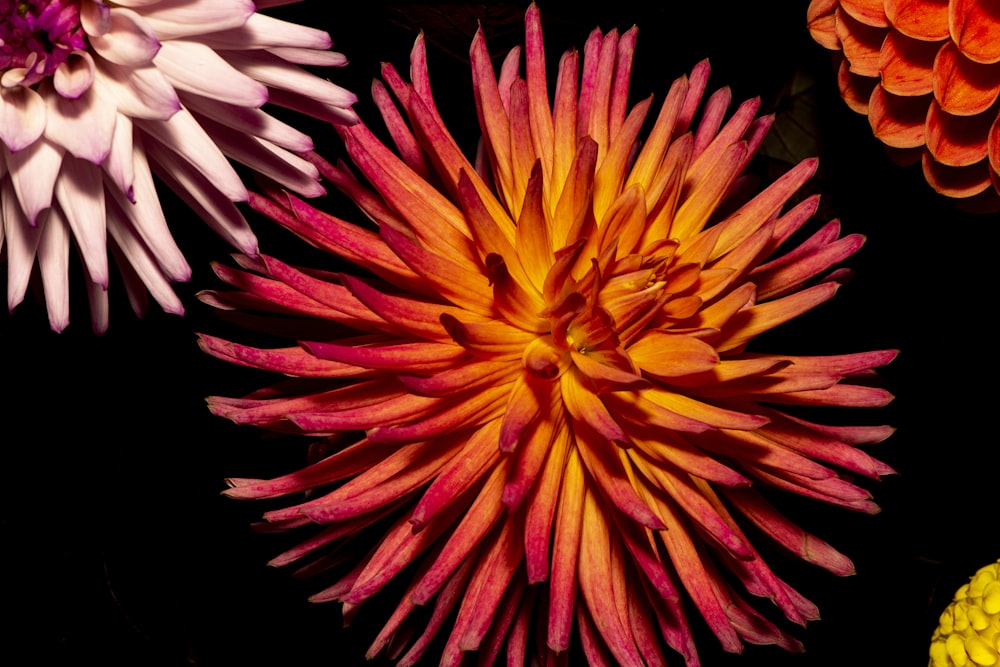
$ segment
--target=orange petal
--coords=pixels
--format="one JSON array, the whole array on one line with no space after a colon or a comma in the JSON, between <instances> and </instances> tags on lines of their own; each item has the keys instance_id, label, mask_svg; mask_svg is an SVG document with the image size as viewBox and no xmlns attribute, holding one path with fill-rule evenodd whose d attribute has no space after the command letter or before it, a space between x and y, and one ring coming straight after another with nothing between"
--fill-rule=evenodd
<instances>
[{"instance_id":1,"label":"orange petal","mask_svg":"<svg viewBox=\"0 0 1000 667\"><path fill-rule=\"evenodd\" d=\"M952 0L949 4L949 29L952 39L968 58L981 63L1000 63L1000 9L995 2L983 2L979 0Z\"/></svg>"},{"instance_id":2,"label":"orange petal","mask_svg":"<svg viewBox=\"0 0 1000 667\"><path fill-rule=\"evenodd\" d=\"M958 116L947 113L936 102L932 102L928 114L926 124L926 141L928 150L937 162L945 165L957 167L970 165L980 161L987 155L987 141L990 125L996 117L995 113L970 116Z\"/></svg>"},{"instance_id":3,"label":"orange petal","mask_svg":"<svg viewBox=\"0 0 1000 667\"><path fill-rule=\"evenodd\" d=\"M851 72L862 76L877 77L879 73L878 65L880 48L888 31L886 28L875 27L861 23L840 10L837 14L837 34L842 44L844 54L849 62Z\"/></svg>"},{"instance_id":4,"label":"orange petal","mask_svg":"<svg viewBox=\"0 0 1000 667\"><path fill-rule=\"evenodd\" d=\"M948 38L949 34L948 25L948 0L885 0L885 12L893 27L907 36L926 41L942 41Z\"/></svg>"},{"instance_id":5,"label":"orange petal","mask_svg":"<svg viewBox=\"0 0 1000 667\"><path fill-rule=\"evenodd\" d=\"M839 0L811 0L807 12L807 27L814 40L823 47L832 50L840 50L840 41L836 34L836 10L839 4Z\"/></svg>"},{"instance_id":6,"label":"orange petal","mask_svg":"<svg viewBox=\"0 0 1000 667\"><path fill-rule=\"evenodd\" d=\"M917 96L929 93L933 90L933 72L934 60L940 48L940 44L912 39L896 31L891 31L887 36L880 52L879 66L882 87L893 94L907 96Z\"/></svg>"},{"instance_id":7,"label":"orange petal","mask_svg":"<svg viewBox=\"0 0 1000 667\"><path fill-rule=\"evenodd\" d=\"M982 192L991 186L991 181L989 161L985 159L978 163L972 165L957 167L946 166L935 161L929 152L925 152L922 161L922 169L927 181L935 191L950 197L963 198L970 197Z\"/></svg>"},{"instance_id":8,"label":"orange petal","mask_svg":"<svg viewBox=\"0 0 1000 667\"><path fill-rule=\"evenodd\" d=\"M889 27L890 24L883 7L883 0L841 0L840 5L843 10L858 21L866 25L876 27Z\"/></svg>"},{"instance_id":9,"label":"orange petal","mask_svg":"<svg viewBox=\"0 0 1000 667\"><path fill-rule=\"evenodd\" d=\"M842 97L850 109L858 113L867 115L869 111L869 101L873 90L878 84L878 78L861 76L851 72L849 63L845 57L841 61L838 71L838 86Z\"/></svg>"},{"instance_id":10,"label":"orange petal","mask_svg":"<svg viewBox=\"0 0 1000 667\"><path fill-rule=\"evenodd\" d=\"M1000 66L984 65L969 59L962 54L954 43L949 42L939 52L934 63L933 87L935 98L948 113L955 115L971 115L984 112L995 102L1000 92Z\"/></svg>"},{"instance_id":11,"label":"orange petal","mask_svg":"<svg viewBox=\"0 0 1000 667\"><path fill-rule=\"evenodd\" d=\"M869 121L875 136L888 145L897 148L911 148L919 146L925 143L925 122L928 105L932 99L931 95L916 97L906 97L894 95L885 91L879 86L873 90L869 103Z\"/></svg>"},{"instance_id":12,"label":"orange petal","mask_svg":"<svg viewBox=\"0 0 1000 667\"><path fill-rule=\"evenodd\" d=\"M1000 171L1000 115L994 121L989 131L988 138L988 155L991 168L995 177Z\"/></svg>"}]
</instances>

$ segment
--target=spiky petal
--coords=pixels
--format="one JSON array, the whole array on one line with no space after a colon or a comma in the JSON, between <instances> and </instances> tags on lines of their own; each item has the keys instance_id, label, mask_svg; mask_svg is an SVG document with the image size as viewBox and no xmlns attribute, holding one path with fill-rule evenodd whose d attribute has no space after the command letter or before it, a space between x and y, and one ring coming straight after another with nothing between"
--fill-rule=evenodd
<instances>
[{"instance_id":1,"label":"spiky petal","mask_svg":"<svg viewBox=\"0 0 1000 667\"><path fill-rule=\"evenodd\" d=\"M346 620L395 577L409 578L404 598L370 648L369 656L388 650L405 665L415 664L439 633L448 635L439 662L451 666L474 650L485 665L504 655L516 665L530 652L540 664L563 664L574 641L593 663L662 664L664 644L698 665L684 596L729 652L750 641L799 651L801 644L753 608L742 592L770 599L794 624L816 619L817 608L772 572L749 537L748 525L799 557L841 576L853 573L852 563L832 546L791 523L771 502L774 488L862 512L878 511L866 490L837 472L874 480L893 471L858 447L887 438L890 428L826 426L805 419L822 406L878 407L892 400L873 372L893 360L894 350L815 357L749 351L756 337L833 298L843 272L833 268L859 249L864 240L831 222L805 234L818 199L786 204L817 169L808 159L751 198L739 180L771 123L752 99L728 115L728 90L706 97L707 61L673 83L657 110L649 98L628 109L627 95L636 31L593 31L582 53L564 54L550 103L539 9L532 5L526 15L526 42L495 73L482 31L470 50L475 99L484 140L474 161L463 155L442 121L431 94L424 40L418 37L411 56L410 83L388 64L374 95L398 150L385 146L364 123L338 128L354 167L310 157L326 178L355 201L375 226L360 226L324 213L278 188L252 197L251 205L341 261L341 272L302 268L265 256L215 268L231 289L201 295L238 322L246 309L272 313L274 332L297 342L267 350L203 335L202 349L226 361L293 376L243 398L210 397L210 410L240 424L317 437L324 455L305 468L273 480L231 478L227 496L246 499L308 494L264 517L275 530L318 524L322 530L272 562L306 562L303 574L333 568L331 583L312 599L342 602ZM641 128L653 112L652 129L641 139Z\"/></svg>"}]
</instances>

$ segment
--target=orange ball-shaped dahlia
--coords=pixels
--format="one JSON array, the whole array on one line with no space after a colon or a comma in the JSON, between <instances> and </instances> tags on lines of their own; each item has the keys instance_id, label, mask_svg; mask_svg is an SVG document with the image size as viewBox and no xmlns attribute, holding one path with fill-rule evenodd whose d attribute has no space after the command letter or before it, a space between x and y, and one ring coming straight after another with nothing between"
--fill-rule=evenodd
<instances>
[{"instance_id":1,"label":"orange ball-shaped dahlia","mask_svg":"<svg viewBox=\"0 0 1000 667\"><path fill-rule=\"evenodd\" d=\"M927 182L939 193L964 200L963 208L981 211L1000 210L1000 104L1000 4L994 0L811 0L807 13L808 27L815 41L839 54L838 84L843 98L853 110L867 115L874 133L889 149L894 160L904 165L920 161Z\"/></svg>"}]
</instances>

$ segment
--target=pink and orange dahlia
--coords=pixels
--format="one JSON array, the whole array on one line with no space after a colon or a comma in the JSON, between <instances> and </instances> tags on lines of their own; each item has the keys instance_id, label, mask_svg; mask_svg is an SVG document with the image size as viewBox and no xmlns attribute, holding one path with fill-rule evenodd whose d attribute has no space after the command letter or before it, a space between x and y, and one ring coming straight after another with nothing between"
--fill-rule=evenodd
<instances>
[{"instance_id":1,"label":"pink and orange dahlia","mask_svg":"<svg viewBox=\"0 0 1000 667\"><path fill-rule=\"evenodd\" d=\"M994 0L811 0L807 14L808 27L815 41L836 53L840 94L852 110L867 115L874 135L889 148L891 156L900 164L920 163L927 182L938 192L960 200L969 210L994 211L1000 208L1000 24L1000 8Z\"/></svg>"},{"instance_id":2,"label":"pink and orange dahlia","mask_svg":"<svg viewBox=\"0 0 1000 667\"><path fill-rule=\"evenodd\" d=\"M727 651L740 651L745 641L797 651L802 645L756 609L744 595L767 598L794 624L818 618L816 607L771 571L746 529L839 576L853 573L851 560L790 521L771 502L776 490L863 512L878 511L868 492L837 473L876 479L893 471L860 449L891 434L886 426L827 426L810 420L815 406L879 407L891 400L873 371L894 359L894 350L806 357L749 350L754 338L833 298L844 272L833 267L862 247L860 235L842 235L836 220L805 233L819 202L815 196L785 205L817 168L807 159L758 193L741 177L772 122L751 99L731 113L728 88L704 98L710 68L706 60L672 84L657 112L650 97L629 108L629 82L637 31L593 31L582 50L564 54L550 101L539 9L527 11L525 46L511 51L496 74L481 30L471 46L474 96L483 138L474 160L465 156L443 123L432 95L423 37L412 48L409 83L388 63L372 91L394 147L388 147L365 123L337 128L356 169L313 157L323 175L351 198L370 220L362 226L325 214L279 188L251 197L251 205L336 259L323 268L302 268L264 254L215 271L232 289L202 293L203 300L293 343L257 347L202 334L203 350L229 362L291 376L242 398L210 397L211 412L239 423L316 438L312 465L273 480L232 478L226 496L243 499L293 497L292 505L265 513L267 530L318 527L315 533L271 562L332 577L314 601L340 601L347 620L392 580L408 580L404 595L369 649L413 665L443 633L442 664L457 664L471 651L486 665L505 653L508 663L565 664L572 641L596 664L662 664L664 644L679 652L689 666L699 663L686 608L691 603Z\"/></svg>"},{"instance_id":3,"label":"pink and orange dahlia","mask_svg":"<svg viewBox=\"0 0 1000 667\"><path fill-rule=\"evenodd\" d=\"M262 14L259 9L290 2L277 0L0 0L0 246L7 264L7 304L12 311L22 300L37 263L51 328L60 332L70 321L70 248L75 245L85 273L94 330L103 332L108 324L109 251L121 274L132 307L139 316L147 310L149 293L165 311L180 314L185 309L169 283L189 280L191 270L173 238L160 205L153 174L182 197L196 213L240 252L256 254L258 241L234 202L246 201L249 196L233 162L278 181L304 197L324 194L318 171L299 155L314 148L310 138L267 113L267 102L335 122L354 123L354 94L302 67L345 65L344 55L332 51L329 34Z\"/></svg>"}]
</instances>

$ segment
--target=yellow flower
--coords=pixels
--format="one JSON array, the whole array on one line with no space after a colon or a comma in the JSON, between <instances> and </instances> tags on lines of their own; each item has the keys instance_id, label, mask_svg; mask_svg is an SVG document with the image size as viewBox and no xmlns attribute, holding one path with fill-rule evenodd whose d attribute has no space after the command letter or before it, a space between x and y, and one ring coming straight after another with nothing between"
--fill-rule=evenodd
<instances>
[{"instance_id":1,"label":"yellow flower","mask_svg":"<svg viewBox=\"0 0 1000 667\"><path fill-rule=\"evenodd\" d=\"M671 85L647 134L640 139L653 99L628 107L628 85L637 30L593 32L582 51L563 55L550 103L539 10L526 12L526 44L509 55L496 75L481 31L471 47L474 93L483 139L475 160L468 160L448 133L432 97L424 41L418 37L411 56L409 83L389 64L373 93L396 149L389 149L364 123L337 128L359 173L313 156L322 174L357 203L373 224L358 226L315 209L277 189L251 198L254 207L337 259L324 269L297 268L267 255L215 269L235 290L203 293L202 299L297 343L269 350L202 335L203 349L227 361L293 376L243 398L210 397L211 411L239 423L316 437L317 462L274 480L231 479L230 498L266 498L307 493L290 507L266 512L269 530L319 525L317 534L273 560L277 566L311 559L302 572L330 571L330 585L312 599L342 602L346 620L391 580L405 576L409 587L368 653L387 651L406 666L420 659L438 633L447 633L440 662L455 665L471 650L487 665L505 652L512 665L535 653L540 664L563 663L573 640L593 663L661 664L663 642L696 665L697 655L683 600L685 594L727 651L740 651L745 641L799 650L801 644L753 608L738 589L772 600L791 622L818 618L816 607L772 572L744 531L749 527L807 561L842 576L854 572L849 559L784 517L769 501L769 487L863 512L878 511L867 491L837 475L838 468L873 480L893 471L858 448L890 435L885 426L825 426L809 420L815 406L884 406L892 397L876 385L874 370L894 358L893 350L816 357L748 351L753 338L831 299L844 272L830 269L862 246L860 235L841 236L836 220L804 234L819 199L784 205L817 168L807 159L758 194L741 176L773 120L757 116L760 100L748 100L729 115L730 93L725 87L703 100L710 68L706 60ZM273 321L237 311L268 310Z\"/></svg>"},{"instance_id":2,"label":"yellow flower","mask_svg":"<svg viewBox=\"0 0 1000 667\"><path fill-rule=\"evenodd\" d=\"M939 625L934 632L931 640L929 667L987 667L1000 664L1000 560L981 568L971 577L970 582L959 588L952 602L941 615Z\"/></svg>"}]
</instances>

